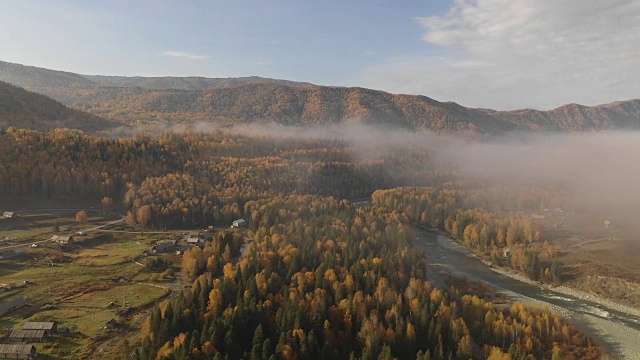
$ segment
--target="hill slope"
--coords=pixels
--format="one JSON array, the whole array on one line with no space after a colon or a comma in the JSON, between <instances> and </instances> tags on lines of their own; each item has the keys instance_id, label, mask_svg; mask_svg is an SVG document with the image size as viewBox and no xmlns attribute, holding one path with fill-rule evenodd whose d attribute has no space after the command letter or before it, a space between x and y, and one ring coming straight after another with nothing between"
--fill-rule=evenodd
<instances>
[{"instance_id":1,"label":"hill slope","mask_svg":"<svg viewBox=\"0 0 640 360\"><path fill-rule=\"evenodd\" d=\"M89 76L0 62L0 79L19 85L54 98L67 105L109 118L120 118L130 122L138 121L179 123L199 121L227 124L262 121L276 122L284 124L317 124L350 122L354 121L405 128L424 128L440 132L467 131L481 133L500 133L514 131L552 132L557 131L584 131L614 129L640 129L640 99L592 107L571 104L547 111L530 110L501 111L468 108L449 102L440 102L424 96L396 95L370 89L316 86L308 84L254 77L223 79L164 77L153 78L137 77Z\"/></svg>"},{"instance_id":2,"label":"hill slope","mask_svg":"<svg viewBox=\"0 0 640 360\"><path fill-rule=\"evenodd\" d=\"M454 104L438 102L427 97L417 96L395 95L378 91L360 88L310 87L291 87L275 84L248 84L235 87L197 91L165 90L154 90L135 88L95 87L78 91L66 91L58 96L66 98L70 105L105 117L126 116L131 119L154 121L166 121L176 123L200 121L227 124L250 122L275 122L287 125L306 124L330 124L354 122L404 128L426 128L437 131L477 131L481 132L515 130L516 126Z\"/></svg>"},{"instance_id":3,"label":"hill slope","mask_svg":"<svg viewBox=\"0 0 640 360\"><path fill-rule=\"evenodd\" d=\"M0 81L0 128L14 127L46 131L58 128L70 128L82 130L89 132L114 128L121 125L120 124L77 110L68 108L62 104L45 96L31 92L4 82Z\"/></svg>"}]
</instances>

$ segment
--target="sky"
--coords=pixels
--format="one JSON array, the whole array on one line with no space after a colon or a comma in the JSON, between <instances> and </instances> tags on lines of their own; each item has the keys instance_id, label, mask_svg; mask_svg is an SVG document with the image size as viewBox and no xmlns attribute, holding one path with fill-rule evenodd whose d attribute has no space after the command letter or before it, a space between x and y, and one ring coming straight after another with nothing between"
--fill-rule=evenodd
<instances>
[{"instance_id":1,"label":"sky","mask_svg":"<svg viewBox=\"0 0 640 360\"><path fill-rule=\"evenodd\" d=\"M1 0L0 5L0 60L85 74L140 76L195 76L214 77L259 76L309 82L321 85L362 86L397 93L425 95L440 101L454 101L465 106L493 108L502 110L522 108L550 109L568 103L594 105L640 97L640 0L351 0L347 1L267 0L212 0L208 1L164 0L108 0L96 1L74 0Z\"/></svg>"}]
</instances>

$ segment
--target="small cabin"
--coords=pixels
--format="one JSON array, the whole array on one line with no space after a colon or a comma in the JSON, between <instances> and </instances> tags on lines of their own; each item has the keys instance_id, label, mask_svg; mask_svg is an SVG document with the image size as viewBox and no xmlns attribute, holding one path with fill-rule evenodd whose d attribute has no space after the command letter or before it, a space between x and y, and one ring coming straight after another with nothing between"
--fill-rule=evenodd
<instances>
[{"instance_id":1,"label":"small cabin","mask_svg":"<svg viewBox=\"0 0 640 360\"><path fill-rule=\"evenodd\" d=\"M71 235L54 235L53 237L52 235L51 241L62 245L66 245L69 244L73 242L73 236Z\"/></svg>"},{"instance_id":2,"label":"small cabin","mask_svg":"<svg viewBox=\"0 0 640 360\"><path fill-rule=\"evenodd\" d=\"M15 330L10 333L9 340L11 342L19 342L26 343L33 342L40 343L46 341L48 337L46 330Z\"/></svg>"},{"instance_id":3,"label":"small cabin","mask_svg":"<svg viewBox=\"0 0 640 360\"><path fill-rule=\"evenodd\" d=\"M240 228L246 226L246 221L243 219L237 219L239 220L234 220L232 223L231 228Z\"/></svg>"},{"instance_id":4,"label":"small cabin","mask_svg":"<svg viewBox=\"0 0 640 360\"><path fill-rule=\"evenodd\" d=\"M41 330L45 331L45 335L48 336L53 334L57 332L57 323L55 322L27 322L23 325L22 330Z\"/></svg>"},{"instance_id":5,"label":"small cabin","mask_svg":"<svg viewBox=\"0 0 640 360\"><path fill-rule=\"evenodd\" d=\"M112 318L105 324L104 328L111 329L112 329L116 328L118 324L116 320Z\"/></svg>"},{"instance_id":6,"label":"small cabin","mask_svg":"<svg viewBox=\"0 0 640 360\"><path fill-rule=\"evenodd\" d=\"M176 241L174 240L170 240L156 245L152 247L151 252L155 254L160 253L171 252L176 245Z\"/></svg>"},{"instance_id":7,"label":"small cabin","mask_svg":"<svg viewBox=\"0 0 640 360\"><path fill-rule=\"evenodd\" d=\"M35 346L27 344L0 344L0 359L24 359L28 360L37 358L37 352Z\"/></svg>"},{"instance_id":8,"label":"small cabin","mask_svg":"<svg viewBox=\"0 0 640 360\"><path fill-rule=\"evenodd\" d=\"M184 255L185 252L193 248L192 246L180 246L176 248L176 255Z\"/></svg>"},{"instance_id":9,"label":"small cabin","mask_svg":"<svg viewBox=\"0 0 640 360\"><path fill-rule=\"evenodd\" d=\"M190 238L186 238L186 243L192 245L199 245L204 242L204 240L198 237L188 237Z\"/></svg>"}]
</instances>

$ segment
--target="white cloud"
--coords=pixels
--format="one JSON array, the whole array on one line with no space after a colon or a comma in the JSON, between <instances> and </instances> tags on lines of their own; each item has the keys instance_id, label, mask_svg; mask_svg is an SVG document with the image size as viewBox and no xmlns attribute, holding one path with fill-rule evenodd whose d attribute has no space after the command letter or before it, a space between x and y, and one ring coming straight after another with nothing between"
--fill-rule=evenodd
<instances>
[{"instance_id":1,"label":"white cloud","mask_svg":"<svg viewBox=\"0 0 640 360\"><path fill-rule=\"evenodd\" d=\"M161 55L166 56L179 57L194 60L206 59L210 56L203 55L199 55L181 51L165 51L161 53Z\"/></svg>"},{"instance_id":2,"label":"white cloud","mask_svg":"<svg viewBox=\"0 0 640 360\"><path fill-rule=\"evenodd\" d=\"M426 31L422 39L441 48L444 54L437 57L398 57L390 59L385 63L366 69L362 75L367 85L395 92L418 93L444 100L458 101L464 105L504 109L524 107L548 108L571 102L593 105L618 100L640 97L640 6L640 0L456 0L445 15L416 19Z\"/></svg>"}]
</instances>

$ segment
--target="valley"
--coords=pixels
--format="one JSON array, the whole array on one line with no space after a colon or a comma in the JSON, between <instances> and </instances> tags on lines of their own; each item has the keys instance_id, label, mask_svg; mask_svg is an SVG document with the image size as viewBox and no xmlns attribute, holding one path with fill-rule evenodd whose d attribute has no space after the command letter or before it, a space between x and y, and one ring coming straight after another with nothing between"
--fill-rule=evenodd
<instances>
[{"instance_id":1,"label":"valley","mask_svg":"<svg viewBox=\"0 0 640 360\"><path fill-rule=\"evenodd\" d=\"M573 105L532 118L524 113L469 109L450 103L359 88L338 88L246 78L231 83L212 79L101 78L29 68L22 82L66 104L6 84L9 126L0 129L0 211L2 301L10 309L2 316L2 341L12 341L27 322L56 322L70 333L34 343L40 358L204 359L213 358L388 358L533 358L597 359L602 357L633 358L639 353L633 338L640 330L636 308L639 300L634 223L629 216L634 203L625 182L605 203L596 203L575 185L573 173L535 177L520 164L499 165L500 153L526 151L526 155L553 151L565 141L590 143L594 138L614 142L623 136L616 132L578 134L590 130L634 128L633 102L624 105L626 116L611 105L584 110ZM546 144L538 131L576 131ZM613 212L610 204L626 198L625 207ZM536 165L545 171L558 165L541 161ZM520 134L504 143L501 137L516 131ZM589 158L577 152L575 164ZM58 113L70 122L58 123Z\"/></svg>"}]
</instances>

